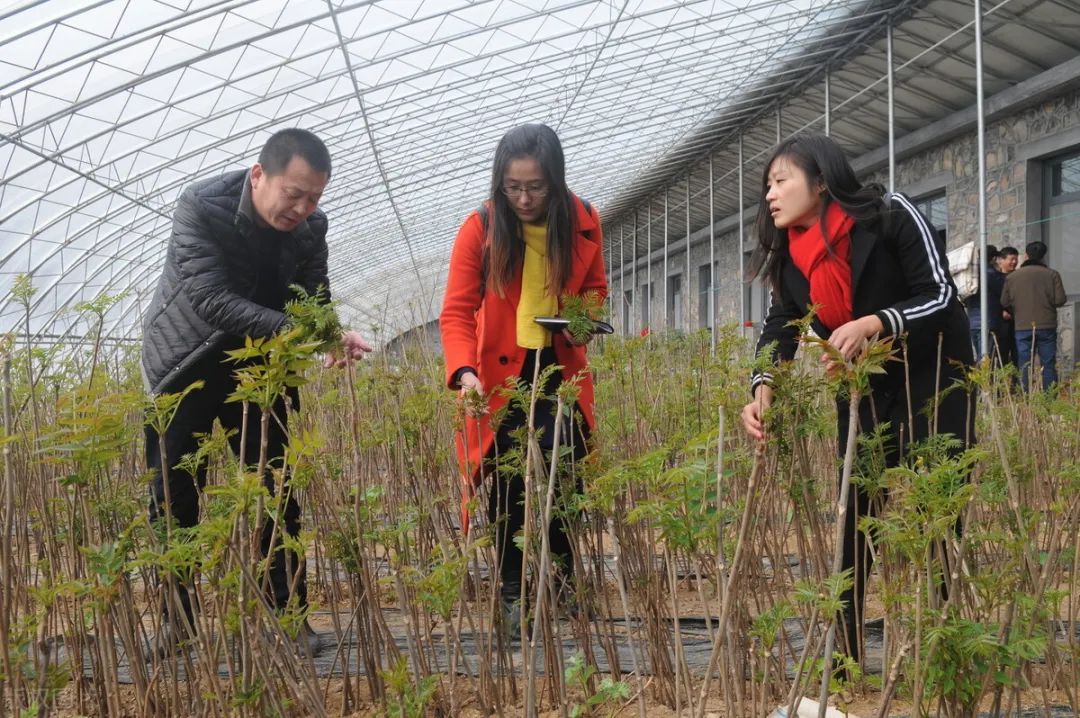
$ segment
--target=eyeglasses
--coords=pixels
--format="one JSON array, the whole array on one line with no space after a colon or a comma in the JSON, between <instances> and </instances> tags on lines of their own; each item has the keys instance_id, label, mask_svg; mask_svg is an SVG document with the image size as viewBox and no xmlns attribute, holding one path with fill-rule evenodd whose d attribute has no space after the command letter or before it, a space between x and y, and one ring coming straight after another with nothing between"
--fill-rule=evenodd
<instances>
[{"instance_id":1,"label":"eyeglasses","mask_svg":"<svg viewBox=\"0 0 1080 718\"><path fill-rule=\"evenodd\" d=\"M545 184L538 186L502 186L502 192L509 198L514 199L518 199L527 194L533 197L542 199L547 196L549 189Z\"/></svg>"}]
</instances>

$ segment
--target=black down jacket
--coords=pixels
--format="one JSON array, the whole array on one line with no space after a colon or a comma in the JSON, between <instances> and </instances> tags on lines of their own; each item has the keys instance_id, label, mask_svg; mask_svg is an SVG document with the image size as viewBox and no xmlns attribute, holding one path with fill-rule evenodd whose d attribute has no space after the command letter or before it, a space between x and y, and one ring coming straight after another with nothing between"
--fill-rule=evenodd
<instances>
[{"instance_id":1,"label":"black down jacket","mask_svg":"<svg viewBox=\"0 0 1080 718\"><path fill-rule=\"evenodd\" d=\"M266 337L279 330L285 322L285 314L252 302L259 278L256 267L249 259L258 249L258 234L250 197L249 171L241 170L188 186L177 203L164 268L143 326L142 367L146 389L152 393L182 389L176 382L193 363L237 337ZM327 218L318 210L292 231L293 241L282 243L280 275L286 285L298 284L311 294L320 286L328 288L327 267Z\"/></svg>"}]
</instances>

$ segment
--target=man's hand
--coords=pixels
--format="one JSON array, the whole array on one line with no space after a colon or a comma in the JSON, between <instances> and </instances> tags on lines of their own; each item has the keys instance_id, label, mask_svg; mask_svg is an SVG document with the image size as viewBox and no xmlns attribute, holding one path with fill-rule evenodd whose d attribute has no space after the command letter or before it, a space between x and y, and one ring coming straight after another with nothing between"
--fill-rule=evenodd
<instances>
[{"instance_id":1,"label":"man's hand","mask_svg":"<svg viewBox=\"0 0 1080 718\"><path fill-rule=\"evenodd\" d=\"M765 412L771 405L773 398L773 388L762 382L755 390L755 398L742 409L741 417L745 430L755 440L761 443L765 438L765 431L764 416Z\"/></svg>"},{"instance_id":2,"label":"man's hand","mask_svg":"<svg viewBox=\"0 0 1080 718\"><path fill-rule=\"evenodd\" d=\"M325 368L342 367L354 361L362 358L364 354L373 351L372 347L363 339L359 333L351 330L342 333L342 343L341 358L334 352L327 353L324 363Z\"/></svg>"},{"instance_id":3,"label":"man's hand","mask_svg":"<svg viewBox=\"0 0 1080 718\"><path fill-rule=\"evenodd\" d=\"M832 345L843 357L846 361L850 361L860 354L866 346L869 339L883 332L884 328L880 319L874 315L868 315L846 323L832 332L828 339L828 343ZM821 360L826 366L826 372L830 374L840 369L840 365L827 354L822 354Z\"/></svg>"},{"instance_id":4,"label":"man's hand","mask_svg":"<svg viewBox=\"0 0 1080 718\"><path fill-rule=\"evenodd\" d=\"M1009 321L1012 320L1012 316L1010 312L1003 309L1002 313L1002 317L1005 321Z\"/></svg>"}]
</instances>

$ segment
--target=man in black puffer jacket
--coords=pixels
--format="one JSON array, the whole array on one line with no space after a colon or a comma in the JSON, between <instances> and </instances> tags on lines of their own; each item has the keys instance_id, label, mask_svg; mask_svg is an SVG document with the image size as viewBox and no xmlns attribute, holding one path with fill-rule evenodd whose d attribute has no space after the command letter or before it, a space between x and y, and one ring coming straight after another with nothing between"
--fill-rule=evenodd
<instances>
[{"instance_id":1,"label":"man in black puffer jacket","mask_svg":"<svg viewBox=\"0 0 1080 718\"><path fill-rule=\"evenodd\" d=\"M245 337L268 337L281 329L287 321L283 310L295 283L312 295L321 288L328 296L326 216L316 208L331 174L330 156L324 144L311 132L289 128L271 136L252 169L236 171L187 187L177 203L164 269L143 326L142 367L147 390L154 394L179 391L200 379L205 385L186 396L163 436L146 426L146 458L152 473L150 515L152 522L170 513L176 527L192 527L199 521L199 493L207 481L205 464L193 475L174 467L184 455L196 451L198 434L210 433L215 417L230 432L233 451L252 464L260 454L260 410L250 407L245 430L241 404L225 401L237 385L224 352L242 347ZM280 535L270 546L275 522L265 521L262 550L270 555L270 601L280 609L292 602L305 608L307 601L303 559L281 547ZM164 605L166 619L157 641L159 653L173 650L194 626L192 601L184 585L174 585L186 622ZM267 441L270 467L280 468L287 440L286 398L281 398L274 407ZM344 332L344 358L328 357L328 365L358 358L371 349L356 332ZM283 510L284 531L295 537L300 529L300 507L290 491ZM306 623L299 643L313 653L318 649L317 636ZM287 396L294 410L300 406L295 388ZM161 468L168 465L168 504ZM273 477L268 471L266 486L274 492Z\"/></svg>"}]
</instances>

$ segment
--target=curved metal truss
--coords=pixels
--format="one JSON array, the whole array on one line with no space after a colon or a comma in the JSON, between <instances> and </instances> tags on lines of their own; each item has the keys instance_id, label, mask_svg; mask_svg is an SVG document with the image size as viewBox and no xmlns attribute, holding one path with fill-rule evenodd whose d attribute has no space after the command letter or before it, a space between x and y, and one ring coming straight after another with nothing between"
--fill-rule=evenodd
<instances>
[{"instance_id":1,"label":"curved metal truss","mask_svg":"<svg viewBox=\"0 0 1080 718\"><path fill-rule=\"evenodd\" d=\"M30 333L53 337L80 330L74 307L103 294L127 293L109 310L103 332L112 337L135 337L162 263L176 197L190 181L251 164L269 133L286 126L304 126L323 136L336 164L323 204L331 220L331 281L347 321L387 338L438 314L448 254L458 223L486 196L491 157L498 138L513 125L538 120L556 127L566 147L570 185L602 211L715 118L772 101L760 81L774 73L805 73L823 60L865 41L866 32L907 4L869 0L328 0L57 0L21 3L0 12L0 245L0 332L22 325L26 311L9 293L16 274L29 274L37 291L30 301Z\"/></svg>"}]
</instances>

